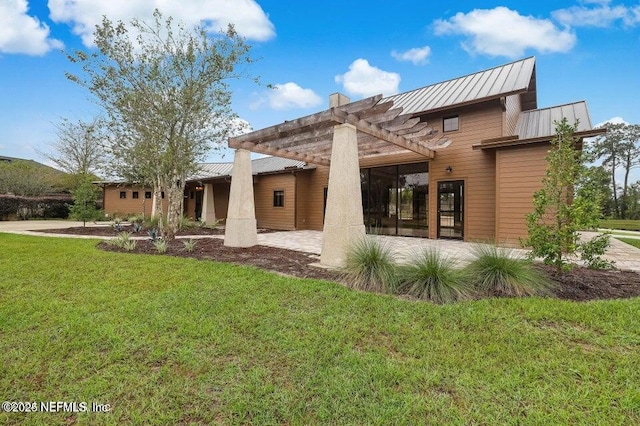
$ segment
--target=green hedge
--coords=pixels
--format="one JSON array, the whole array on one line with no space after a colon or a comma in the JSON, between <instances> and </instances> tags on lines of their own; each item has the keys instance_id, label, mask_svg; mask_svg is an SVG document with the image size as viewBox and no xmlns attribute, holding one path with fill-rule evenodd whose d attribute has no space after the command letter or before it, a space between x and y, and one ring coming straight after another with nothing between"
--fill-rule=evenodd
<instances>
[{"instance_id":1,"label":"green hedge","mask_svg":"<svg viewBox=\"0 0 640 426\"><path fill-rule=\"evenodd\" d=\"M32 218L67 218L69 214L69 206L74 203L71 195L67 194L52 195L39 197L25 197L2 194L0 197L0 220L6 220L19 219L24 220Z\"/></svg>"}]
</instances>

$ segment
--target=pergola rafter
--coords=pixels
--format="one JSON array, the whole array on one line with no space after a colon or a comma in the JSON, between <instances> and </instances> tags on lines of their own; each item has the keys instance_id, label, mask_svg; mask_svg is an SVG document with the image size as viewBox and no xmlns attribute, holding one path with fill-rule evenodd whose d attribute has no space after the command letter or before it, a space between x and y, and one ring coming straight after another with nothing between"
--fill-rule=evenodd
<instances>
[{"instance_id":1,"label":"pergola rafter","mask_svg":"<svg viewBox=\"0 0 640 426\"><path fill-rule=\"evenodd\" d=\"M254 152L329 166L334 129L335 125L348 124L353 126L357 129L358 153L360 158L384 152L404 152L411 151L429 158L434 158L435 152L433 148L438 147L437 134L429 124L409 114L402 114L402 108L393 108L393 101L381 102L382 94L358 101L332 107L330 109L236 137L230 138L228 147L245 149Z\"/></svg>"}]
</instances>

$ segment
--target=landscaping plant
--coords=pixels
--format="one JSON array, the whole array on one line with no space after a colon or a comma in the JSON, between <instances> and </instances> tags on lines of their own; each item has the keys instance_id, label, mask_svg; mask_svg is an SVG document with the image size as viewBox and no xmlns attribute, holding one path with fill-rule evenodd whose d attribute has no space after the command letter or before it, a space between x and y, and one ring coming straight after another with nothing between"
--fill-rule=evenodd
<instances>
[{"instance_id":1,"label":"landscaping plant","mask_svg":"<svg viewBox=\"0 0 640 426\"><path fill-rule=\"evenodd\" d=\"M161 238L154 241L153 244L156 249L158 253L162 254L166 253L168 246L168 241L164 239Z\"/></svg>"},{"instance_id":2,"label":"landscaping plant","mask_svg":"<svg viewBox=\"0 0 640 426\"><path fill-rule=\"evenodd\" d=\"M397 286L397 268L395 264L394 257L388 245L371 236L366 236L347 249L346 253L345 264L342 271L343 277L351 288L381 293L391 293L395 291Z\"/></svg>"},{"instance_id":3,"label":"landscaping plant","mask_svg":"<svg viewBox=\"0 0 640 426\"><path fill-rule=\"evenodd\" d=\"M530 260L515 257L512 249L504 248L499 248L492 244L478 244L473 247L474 260L466 268L469 276L478 289L486 294L490 294L509 296L523 296L544 295L549 293L551 284L545 276L535 268Z\"/></svg>"},{"instance_id":4,"label":"landscaping plant","mask_svg":"<svg viewBox=\"0 0 640 426\"><path fill-rule=\"evenodd\" d=\"M191 239L187 240L183 240L184 249L188 252L193 252L197 244L197 240Z\"/></svg>"},{"instance_id":5,"label":"landscaping plant","mask_svg":"<svg viewBox=\"0 0 640 426\"><path fill-rule=\"evenodd\" d=\"M577 130L577 121L573 126L568 124L567 119L563 118L561 122L556 122L556 134L552 140L547 159L547 171L542 183L542 188L534 194L534 211L527 215L528 237L524 244L532 249L531 258L542 257L545 264L554 265L558 274L571 266L568 259L578 251L580 247L578 231L584 229L597 229L600 216L600 210L602 191L594 181L589 179L581 151L577 147L580 140L573 135Z\"/></svg>"},{"instance_id":6,"label":"landscaping plant","mask_svg":"<svg viewBox=\"0 0 640 426\"><path fill-rule=\"evenodd\" d=\"M415 254L408 264L403 266L400 273L401 280L400 291L418 298L431 301L439 304L453 302L470 298L474 293L473 288L464 270L457 268L455 259L442 254L438 251L431 249L425 249Z\"/></svg>"}]
</instances>

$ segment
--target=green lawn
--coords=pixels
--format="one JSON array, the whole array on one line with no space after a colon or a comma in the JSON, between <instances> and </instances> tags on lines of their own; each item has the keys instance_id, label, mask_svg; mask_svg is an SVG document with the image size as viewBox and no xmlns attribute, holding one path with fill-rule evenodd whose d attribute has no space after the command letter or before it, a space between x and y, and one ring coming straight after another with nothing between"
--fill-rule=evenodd
<instances>
[{"instance_id":1,"label":"green lawn","mask_svg":"<svg viewBox=\"0 0 640 426\"><path fill-rule=\"evenodd\" d=\"M495 299L441 306L352 291L335 283L289 278L251 268L188 259L103 252L95 248L96 241L33 237L0 234L0 395L3 401L70 401L111 404L111 413L0 413L0 424L268 424L533 424L640 424L640 299L583 303L543 299Z\"/></svg>"},{"instance_id":2,"label":"green lawn","mask_svg":"<svg viewBox=\"0 0 640 426\"><path fill-rule=\"evenodd\" d=\"M600 228L634 231L640 231L640 220L618 220L611 219L607 220L600 220Z\"/></svg>"},{"instance_id":3,"label":"green lawn","mask_svg":"<svg viewBox=\"0 0 640 426\"><path fill-rule=\"evenodd\" d=\"M635 247L640 248L640 239L627 238L619 237L614 237L617 239L623 242L631 245Z\"/></svg>"}]
</instances>

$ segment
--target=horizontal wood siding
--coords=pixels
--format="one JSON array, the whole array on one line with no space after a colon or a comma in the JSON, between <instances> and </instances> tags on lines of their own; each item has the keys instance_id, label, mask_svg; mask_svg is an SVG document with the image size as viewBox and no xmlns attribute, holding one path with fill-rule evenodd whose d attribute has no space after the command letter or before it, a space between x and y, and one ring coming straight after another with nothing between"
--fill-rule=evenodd
<instances>
[{"instance_id":1,"label":"horizontal wood siding","mask_svg":"<svg viewBox=\"0 0 640 426\"><path fill-rule=\"evenodd\" d=\"M150 218L153 206L153 198L145 199L145 191L151 191L151 189L125 185L111 185L104 188L104 203L103 208L106 213L112 216L117 216L123 218L134 215L143 215ZM126 192L126 198L120 199L120 191ZM163 202L163 209L166 214L167 208L167 204L165 199ZM137 190L139 199L133 199L133 193Z\"/></svg>"},{"instance_id":2,"label":"horizontal wood siding","mask_svg":"<svg viewBox=\"0 0 640 426\"><path fill-rule=\"evenodd\" d=\"M449 147L437 151L435 158L429 163L429 230L430 238L437 238L437 182L464 180L464 239L468 241L479 240L492 240L495 236L495 153L490 151L472 150L472 146L484 139L502 136L503 110L499 101L492 101L453 112L459 114L459 131L443 133L453 141ZM441 133L443 115L432 115L423 118ZM449 165L453 169L450 174L446 170ZM447 112L445 116L451 116L452 112Z\"/></svg>"},{"instance_id":3,"label":"horizontal wood siding","mask_svg":"<svg viewBox=\"0 0 640 426\"><path fill-rule=\"evenodd\" d=\"M215 213L216 219L226 219L227 215L229 195L230 189L230 183L226 182L220 183L213 183L214 203Z\"/></svg>"},{"instance_id":4,"label":"horizontal wood siding","mask_svg":"<svg viewBox=\"0 0 640 426\"><path fill-rule=\"evenodd\" d=\"M325 166L316 166L318 167L304 174L302 173L298 175L298 180L297 190L298 194L304 193L306 207L298 212L298 221L302 229L319 230L323 230L324 210L324 189L328 187L328 182L329 168Z\"/></svg>"},{"instance_id":5,"label":"horizontal wood siding","mask_svg":"<svg viewBox=\"0 0 640 426\"><path fill-rule=\"evenodd\" d=\"M499 149L496 154L496 167L497 171L496 180L497 193L496 198L497 211L496 216L496 240L499 244L511 246L520 246L520 238L527 237L526 215L533 211L533 194L541 188L546 169L546 156L549 148L549 144L539 144L530 146Z\"/></svg>"},{"instance_id":6,"label":"horizontal wood siding","mask_svg":"<svg viewBox=\"0 0 640 426\"><path fill-rule=\"evenodd\" d=\"M291 173L286 174L264 175L254 177L254 191L256 216L258 227L272 229L291 230L295 230L295 176ZM284 207L273 207L273 195L276 190L284 190Z\"/></svg>"}]
</instances>

